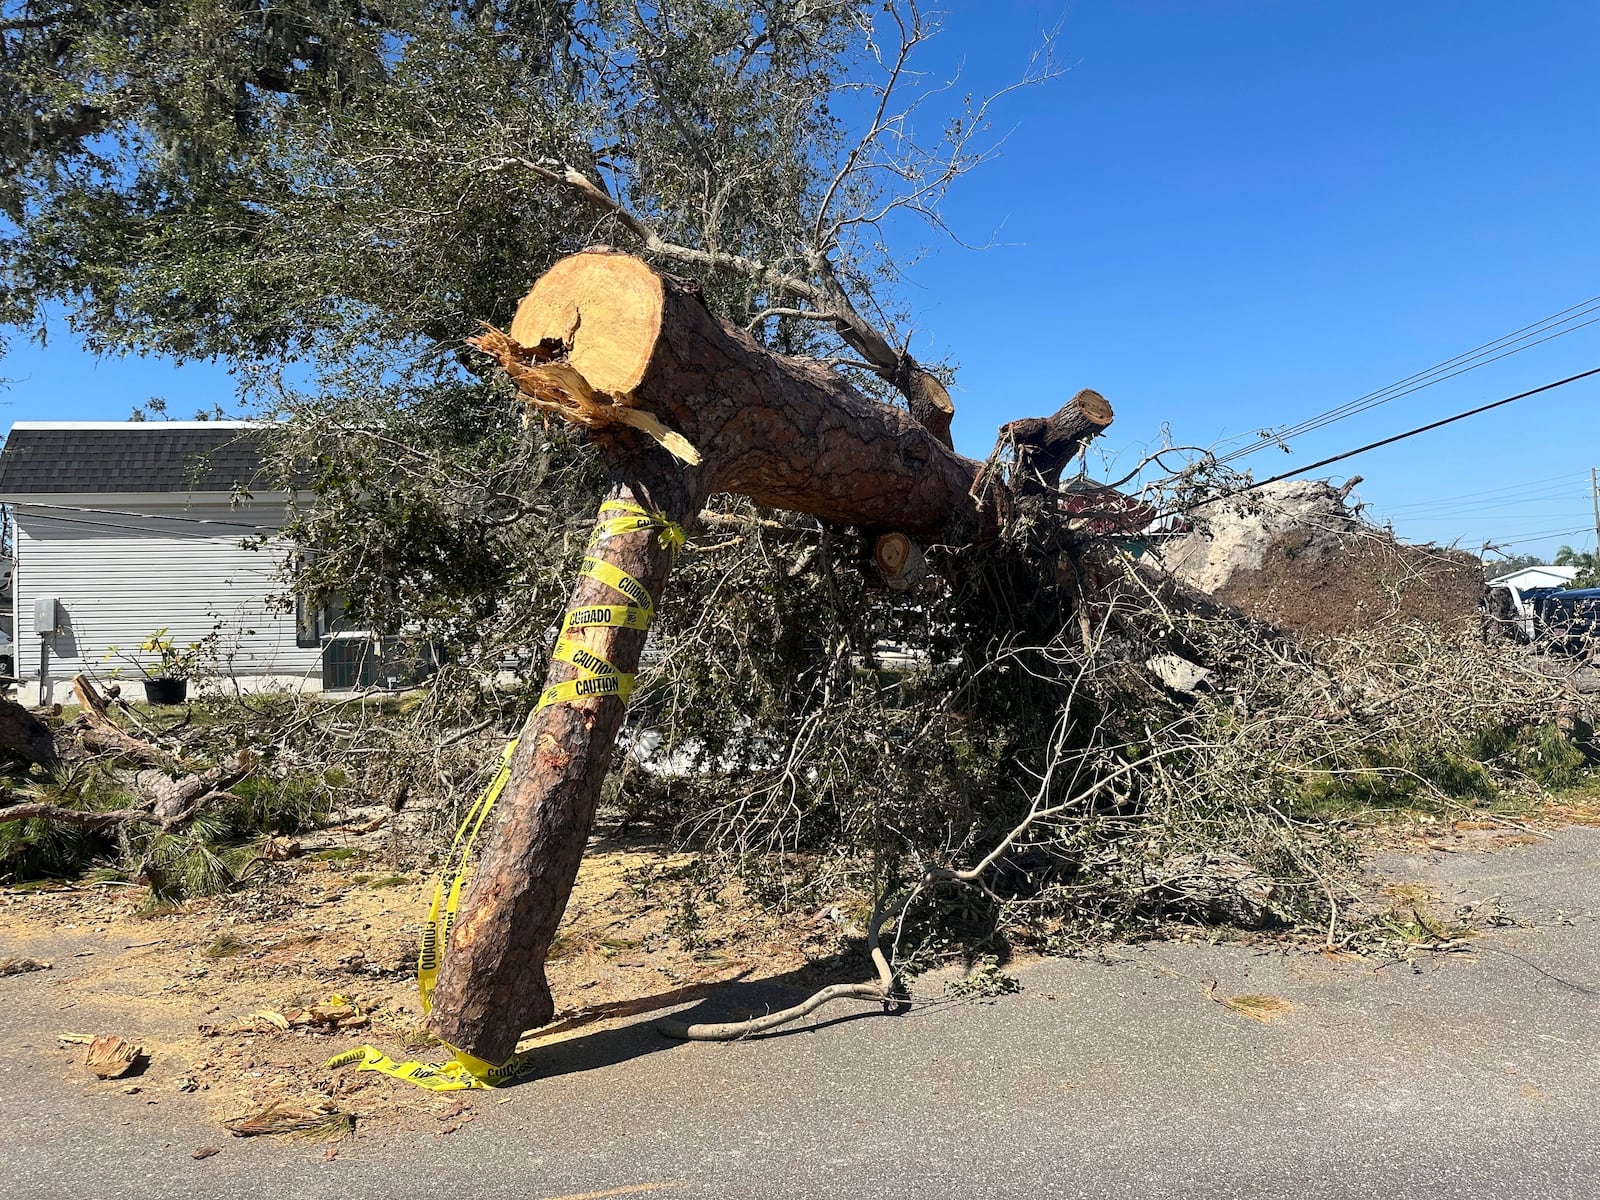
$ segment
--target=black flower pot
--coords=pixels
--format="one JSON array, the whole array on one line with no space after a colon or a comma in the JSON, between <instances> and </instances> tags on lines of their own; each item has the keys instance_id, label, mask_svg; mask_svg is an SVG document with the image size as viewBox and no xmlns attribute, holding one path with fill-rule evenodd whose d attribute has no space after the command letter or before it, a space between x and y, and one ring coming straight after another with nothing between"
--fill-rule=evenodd
<instances>
[{"instance_id":1,"label":"black flower pot","mask_svg":"<svg viewBox=\"0 0 1600 1200\"><path fill-rule=\"evenodd\" d=\"M147 700L151 705L176 705L185 702L187 690L187 678L153 678L143 681Z\"/></svg>"}]
</instances>

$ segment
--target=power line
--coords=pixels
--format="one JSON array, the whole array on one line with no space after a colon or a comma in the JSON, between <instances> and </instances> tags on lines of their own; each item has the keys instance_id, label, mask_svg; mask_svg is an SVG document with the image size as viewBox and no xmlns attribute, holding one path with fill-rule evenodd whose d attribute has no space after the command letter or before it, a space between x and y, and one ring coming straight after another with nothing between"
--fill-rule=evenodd
<instances>
[{"instance_id":1,"label":"power line","mask_svg":"<svg viewBox=\"0 0 1600 1200\"><path fill-rule=\"evenodd\" d=\"M1590 532L1590 526L1581 526L1575 529L1544 531L1536 534L1526 535L1513 540L1503 541L1497 538L1485 539L1495 547L1502 548L1574 534Z\"/></svg>"},{"instance_id":2,"label":"power line","mask_svg":"<svg viewBox=\"0 0 1600 1200\"><path fill-rule=\"evenodd\" d=\"M1455 501L1444 499L1435 502L1387 505L1374 505L1379 511L1411 517L1490 511L1522 508L1530 504L1546 504L1567 501L1580 494L1574 486L1557 491L1533 492L1524 494L1512 493L1485 499L1469 501Z\"/></svg>"},{"instance_id":3,"label":"power line","mask_svg":"<svg viewBox=\"0 0 1600 1200\"><path fill-rule=\"evenodd\" d=\"M1563 512L1570 510L1579 494L1575 488L1560 493L1526 496L1506 496L1491 500L1466 503L1445 503L1427 506L1394 506L1372 505L1374 509L1390 515L1417 518L1502 512L1509 517L1524 517L1532 515L1532 509L1536 507L1541 511L1548 511L1554 506L1560 506Z\"/></svg>"},{"instance_id":4,"label":"power line","mask_svg":"<svg viewBox=\"0 0 1600 1200\"><path fill-rule=\"evenodd\" d=\"M1218 461L1224 464L1295 437L1314 431L1414 392L1599 322L1600 296L1596 296L1394 383L1302 421L1279 429L1221 457ZM1590 318L1573 325L1581 317Z\"/></svg>"},{"instance_id":5,"label":"power line","mask_svg":"<svg viewBox=\"0 0 1600 1200\"><path fill-rule=\"evenodd\" d=\"M1270 477L1213 497L1199 498L1183 508L1167 510L1157 519L1189 512L1197 508L1235 498L1264 487L1419 435L1554 389L1600 374L1600 366L1466 411Z\"/></svg>"},{"instance_id":6,"label":"power line","mask_svg":"<svg viewBox=\"0 0 1600 1200\"><path fill-rule=\"evenodd\" d=\"M1387 446L1542 393L1600 374L1600 366L1430 423L1268 478L1251 484L1233 494L1238 495L1330 465L1381 447Z\"/></svg>"},{"instance_id":7,"label":"power line","mask_svg":"<svg viewBox=\"0 0 1600 1200\"><path fill-rule=\"evenodd\" d=\"M1397 508L1405 508L1462 501L1469 501L1511 493L1530 494L1532 489L1546 489L1558 484L1564 487L1580 477L1569 472L1567 474L1500 485L1496 487L1448 496L1430 498L1429 500L1393 506Z\"/></svg>"}]
</instances>

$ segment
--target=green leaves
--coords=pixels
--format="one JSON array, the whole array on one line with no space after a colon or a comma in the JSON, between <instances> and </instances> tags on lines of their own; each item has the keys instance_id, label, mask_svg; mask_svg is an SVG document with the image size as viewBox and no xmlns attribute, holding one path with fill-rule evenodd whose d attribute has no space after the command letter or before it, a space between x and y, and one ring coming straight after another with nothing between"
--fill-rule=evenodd
<instances>
[{"instance_id":1,"label":"green leaves","mask_svg":"<svg viewBox=\"0 0 1600 1200\"><path fill-rule=\"evenodd\" d=\"M1600 551L1581 552L1570 546L1563 545L1558 551L1554 561L1555 565L1567 565L1579 567L1579 572L1571 586L1579 589L1600 587Z\"/></svg>"}]
</instances>

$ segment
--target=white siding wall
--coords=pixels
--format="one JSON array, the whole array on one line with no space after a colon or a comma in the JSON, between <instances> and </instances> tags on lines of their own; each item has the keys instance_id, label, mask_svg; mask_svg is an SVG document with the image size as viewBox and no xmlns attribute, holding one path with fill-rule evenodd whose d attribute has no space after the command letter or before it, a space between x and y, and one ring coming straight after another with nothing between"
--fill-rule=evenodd
<instances>
[{"instance_id":1,"label":"white siding wall","mask_svg":"<svg viewBox=\"0 0 1600 1200\"><path fill-rule=\"evenodd\" d=\"M159 502L107 494L83 507L139 512L139 516L111 515L16 503L16 673L27 685L40 679L41 639L32 631L35 600L52 596L60 602L65 632L52 640L47 671L58 700L73 673L83 670L106 676L119 660L105 660L112 645L131 652L163 626L179 645L200 640L217 630L221 654L231 657L233 675L246 683L264 681L308 687L320 685L320 650L295 646L294 611L281 611L270 601L286 589L274 575L287 549L277 542L258 550L243 548L249 529L193 523L195 518L272 527L281 519L281 507L268 500L233 509L224 497ZM139 670L123 662L121 675L138 680Z\"/></svg>"}]
</instances>

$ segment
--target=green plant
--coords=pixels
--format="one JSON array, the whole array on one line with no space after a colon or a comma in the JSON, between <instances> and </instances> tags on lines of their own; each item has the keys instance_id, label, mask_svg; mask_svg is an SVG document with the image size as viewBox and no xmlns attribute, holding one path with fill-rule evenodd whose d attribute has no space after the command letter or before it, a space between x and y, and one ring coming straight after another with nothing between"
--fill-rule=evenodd
<instances>
[{"instance_id":1,"label":"green plant","mask_svg":"<svg viewBox=\"0 0 1600 1200\"><path fill-rule=\"evenodd\" d=\"M224 802L222 809L233 826L242 831L261 832L279 835L302 832L316 827L328 814L333 798L329 772L316 774L254 775L234 785L229 792L237 800Z\"/></svg>"},{"instance_id":2,"label":"green plant","mask_svg":"<svg viewBox=\"0 0 1600 1200\"><path fill-rule=\"evenodd\" d=\"M138 648L138 653L157 656L153 664L113 644L101 660L120 659L137 667L147 680L171 680L188 679L194 674L209 641L214 637L180 645L172 638L168 627L163 627L149 636Z\"/></svg>"},{"instance_id":3,"label":"green plant","mask_svg":"<svg viewBox=\"0 0 1600 1200\"><path fill-rule=\"evenodd\" d=\"M1586 552L1577 550L1570 546L1564 545L1559 548L1554 560L1556 565L1576 566L1580 572L1574 579L1571 586L1575 588L1585 588L1600 587L1600 550Z\"/></svg>"},{"instance_id":4,"label":"green plant","mask_svg":"<svg viewBox=\"0 0 1600 1200\"><path fill-rule=\"evenodd\" d=\"M1582 781L1586 771L1587 760L1583 750L1552 721L1539 724L1497 724L1484 728L1469 741L1469 752L1480 762L1527 776L1544 789L1569 788Z\"/></svg>"},{"instance_id":5,"label":"green plant","mask_svg":"<svg viewBox=\"0 0 1600 1200\"><path fill-rule=\"evenodd\" d=\"M1022 985L1015 977L1002 970L996 961L989 959L978 963L962 978L947 982L945 992L954 997L969 999L990 999L1022 991Z\"/></svg>"}]
</instances>

